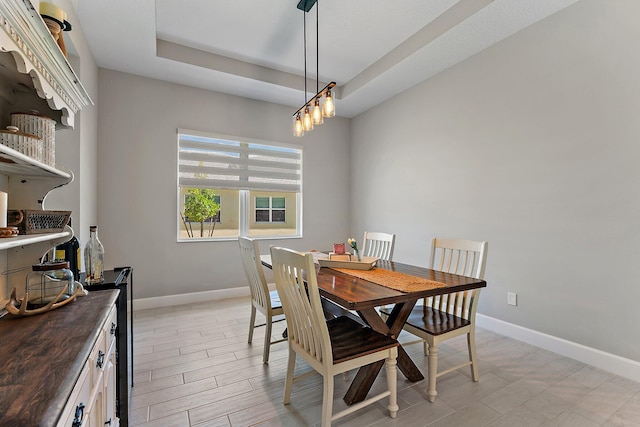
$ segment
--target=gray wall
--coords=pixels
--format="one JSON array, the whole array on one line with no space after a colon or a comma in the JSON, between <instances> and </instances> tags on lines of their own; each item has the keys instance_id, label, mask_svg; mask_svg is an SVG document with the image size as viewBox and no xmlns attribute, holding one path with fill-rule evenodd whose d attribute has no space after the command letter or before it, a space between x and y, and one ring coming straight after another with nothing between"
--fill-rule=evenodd
<instances>
[{"instance_id":1,"label":"gray wall","mask_svg":"<svg viewBox=\"0 0 640 427\"><path fill-rule=\"evenodd\" d=\"M486 275L488 287L480 299L480 313L640 362L637 302L640 298L637 269L640 246L640 172L637 165L640 158L640 57L638 53L640 2L583 0L352 120L352 230L374 229L398 233L394 260L426 265L430 239L434 236L469 238L490 242ZM506 305L508 290L518 293L518 307Z\"/></svg>"},{"instance_id":2,"label":"gray wall","mask_svg":"<svg viewBox=\"0 0 640 427\"><path fill-rule=\"evenodd\" d=\"M302 138L292 136L292 108L202 90L108 70L100 69L99 83L98 214L99 236L105 247L105 263L107 267L130 265L134 267L135 283L134 298L144 298L247 286L238 255L237 241L176 243L177 199L177 128L182 128L303 145L303 239L267 240L261 242L261 251L267 253L270 244L282 245L300 250L325 249L334 241L345 241L348 236L349 201L349 120L335 117Z\"/></svg>"},{"instance_id":3,"label":"gray wall","mask_svg":"<svg viewBox=\"0 0 640 427\"><path fill-rule=\"evenodd\" d=\"M489 240L490 246L486 277L489 285L481 297L480 313L499 319L638 361L636 301L640 296L634 259L640 251L638 145L640 101L640 60L636 46L640 33L633 20L640 15L640 2L583 0L350 121L338 117L299 140L291 136L291 108L219 94L105 70L99 71L98 223L108 266L134 265L136 281L135 299L241 286L245 285L234 242L176 244L176 127L304 144L304 238L261 242L263 253L272 242L302 250L323 248L350 235L360 238L365 229L394 232L398 234L395 260L426 265L429 241L434 235ZM505 304L508 290L518 293L518 307Z\"/></svg>"}]
</instances>

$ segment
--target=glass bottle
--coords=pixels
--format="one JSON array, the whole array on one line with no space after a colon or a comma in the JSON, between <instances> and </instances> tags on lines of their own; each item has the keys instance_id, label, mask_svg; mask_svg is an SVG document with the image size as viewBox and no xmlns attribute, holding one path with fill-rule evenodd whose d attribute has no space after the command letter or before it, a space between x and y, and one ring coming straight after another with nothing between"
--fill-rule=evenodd
<instances>
[{"instance_id":1,"label":"glass bottle","mask_svg":"<svg viewBox=\"0 0 640 427\"><path fill-rule=\"evenodd\" d=\"M103 282L104 268L104 248L98 237L97 226L90 226L90 238L85 247L84 253L86 273L85 283L89 285Z\"/></svg>"}]
</instances>

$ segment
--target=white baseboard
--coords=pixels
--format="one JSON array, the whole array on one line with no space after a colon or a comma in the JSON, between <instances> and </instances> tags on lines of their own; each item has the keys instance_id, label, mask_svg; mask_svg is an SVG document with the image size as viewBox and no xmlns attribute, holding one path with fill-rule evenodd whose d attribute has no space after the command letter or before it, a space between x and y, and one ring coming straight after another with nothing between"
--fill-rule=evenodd
<instances>
[{"instance_id":1,"label":"white baseboard","mask_svg":"<svg viewBox=\"0 0 640 427\"><path fill-rule=\"evenodd\" d=\"M249 287L233 288L190 293L147 298L137 299L133 300L134 311L148 309L195 303L214 300L219 300L238 297L249 296L250 292Z\"/></svg>"},{"instance_id":2,"label":"white baseboard","mask_svg":"<svg viewBox=\"0 0 640 427\"><path fill-rule=\"evenodd\" d=\"M566 340L483 315L476 314L476 325L495 332L527 343L582 362L640 383L640 362L632 360Z\"/></svg>"}]
</instances>

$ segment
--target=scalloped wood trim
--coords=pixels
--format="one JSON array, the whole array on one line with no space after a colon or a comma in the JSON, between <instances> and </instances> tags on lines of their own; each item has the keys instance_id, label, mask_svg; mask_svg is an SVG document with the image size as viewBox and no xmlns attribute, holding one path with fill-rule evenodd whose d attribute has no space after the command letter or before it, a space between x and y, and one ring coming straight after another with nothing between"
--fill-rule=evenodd
<instances>
[{"instance_id":1,"label":"scalloped wood trim","mask_svg":"<svg viewBox=\"0 0 640 427\"><path fill-rule=\"evenodd\" d=\"M16 70L20 73L30 75L35 89L39 97L46 100L50 108L62 112L62 125L73 127L75 114L83 107L93 103L50 33L40 16L27 0L3 0L0 4L0 51L12 54L15 62Z\"/></svg>"}]
</instances>

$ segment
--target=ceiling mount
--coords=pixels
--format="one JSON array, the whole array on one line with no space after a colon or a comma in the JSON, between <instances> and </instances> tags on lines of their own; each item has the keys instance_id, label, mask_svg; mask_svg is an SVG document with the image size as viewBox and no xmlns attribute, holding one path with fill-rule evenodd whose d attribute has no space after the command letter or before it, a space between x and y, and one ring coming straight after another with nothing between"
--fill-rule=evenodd
<instances>
[{"instance_id":1,"label":"ceiling mount","mask_svg":"<svg viewBox=\"0 0 640 427\"><path fill-rule=\"evenodd\" d=\"M316 0L300 0L297 6L298 9L303 10L306 12L309 12L316 2Z\"/></svg>"}]
</instances>

